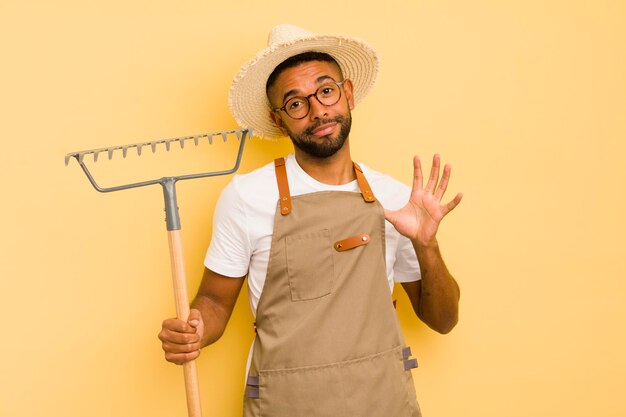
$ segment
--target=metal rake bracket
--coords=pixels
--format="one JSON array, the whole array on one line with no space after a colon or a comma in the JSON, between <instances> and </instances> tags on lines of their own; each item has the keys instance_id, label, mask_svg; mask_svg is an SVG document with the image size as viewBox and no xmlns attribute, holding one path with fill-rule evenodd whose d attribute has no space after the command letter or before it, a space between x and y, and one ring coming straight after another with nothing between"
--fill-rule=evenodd
<instances>
[{"instance_id":1,"label":"metal rake bracket","mask_svg":"<svg viewBox=\"0 0 626 417\"><path fill-rule=\"evenodd\" d=\"M75 158L92 185L97 191L105 193L157 184L163 185L166 208L167 230L180 230L180 222L176 202L175 183L182 180L202 178L215 176L226 175L236 172L240 164L246 139L253 134L249 128L209 133L204 133L196 135L131 144L73 152L65 155L65 165L69 165L69 159ZM84 162L86 155L93 155L93 159L96 163L100 154L106 154L110 160L117 153L122 152L122 157L126 157L129 150L134 148L140 157L143 148L150 148L154 154L158 145L164 145L168 152L173 143L178 143L182 150L186 141L193 141L196 146L203 140L207 140L211 145L216 137L221 137L225 143L233 134L240 142L235 163L231 169L186 175L165 177L156 179L108 187L100 187Z\"/></svg>"}]
</instances>

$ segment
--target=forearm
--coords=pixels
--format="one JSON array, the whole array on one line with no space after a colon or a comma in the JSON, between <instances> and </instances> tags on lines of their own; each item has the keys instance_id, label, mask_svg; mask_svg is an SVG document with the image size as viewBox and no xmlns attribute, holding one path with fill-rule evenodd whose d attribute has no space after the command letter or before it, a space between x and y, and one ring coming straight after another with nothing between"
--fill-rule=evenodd
<instances>
[{"instance_id":1,"label":"forearm","mask_svg":"<svg viewBox=\"0 0 626 417\"><path fill-rule=\"evenodd\" d=\"M191 308L196 309L200 312L204 325L204 332L201 339L201 346L205 347L216 342L223 334L230 317L230 311L226 311L221 305L209 296L198 293L191 305Z\"/></svg>"},{"instance_id":2,"label":"forearm","mask_svg":"<svg viewBox=\"0 0 626 417\"><path fill-rule=\"evenodd\" d=\"M442 258L436 239L432 244L425 246L420 245L414 242L413 245L421 268L421 289L418 304L413 306L417 314L428 326L443 334L450 332L455 326L458 320L458 306L460 295L459 286L448 270Z\"/></svg>"}]
</instances>

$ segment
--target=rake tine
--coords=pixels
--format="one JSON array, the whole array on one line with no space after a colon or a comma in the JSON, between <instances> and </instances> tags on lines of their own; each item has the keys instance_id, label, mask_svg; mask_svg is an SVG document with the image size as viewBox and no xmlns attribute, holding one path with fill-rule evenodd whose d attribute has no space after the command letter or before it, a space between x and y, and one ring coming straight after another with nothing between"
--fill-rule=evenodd
<instances>
[{"instance_id":1,"label":"rake tine","mask_svg":"<svg viewBox=\"0 0 626 417\"><path fill-rule=\"evenodd\" d=\"M67 167L71 158L76 158L80 165L84 163L85 155L92 154L94 162L97 162L101 153L106 153L111 161L116 150L122 150L122 156L126 159L129 148L137 148L137 156L141 156L144 147L150 146L152 153L156 153L159 144L165 144L166 150L170 151L172 142L178 141L182 150L185 146L185 141L192 139L196 147L200 144L200 140L205 137L208 139L209 144L213 144L213 138L217 136L221 136L225 144L228 140L228 136L232 134L236 134L237 140L241 142L245 138L252 138L253 134L252 129L235 129L217 132L204 133L168 139L132 144L116 146L112 147L95 149L66 154L64 160Z\"/></svg>"}]
</instances>

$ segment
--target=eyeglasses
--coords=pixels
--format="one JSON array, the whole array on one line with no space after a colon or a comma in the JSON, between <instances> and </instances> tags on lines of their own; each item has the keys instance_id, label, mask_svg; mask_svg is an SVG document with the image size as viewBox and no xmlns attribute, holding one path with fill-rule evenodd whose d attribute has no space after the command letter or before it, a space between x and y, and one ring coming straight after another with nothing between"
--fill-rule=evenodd
<instances>
[{"instance_id":1,"label":"eyeglasses","mask_svg":"<svg viewBox=\"0 0 626 417\"><path fill-rule=\"evenodd\" d=\"M316 92L307 96L299 96L293 97L286 101L282 107L273 109L273 111L283 111L290 117L297 120L302 119L308 115L310 110L310 98L314 96L323 106L331 106L337 103L341 97L341 88L346 80L338 82L331 82L324 84L318 88Z\"/></svg>"}]
</instances>

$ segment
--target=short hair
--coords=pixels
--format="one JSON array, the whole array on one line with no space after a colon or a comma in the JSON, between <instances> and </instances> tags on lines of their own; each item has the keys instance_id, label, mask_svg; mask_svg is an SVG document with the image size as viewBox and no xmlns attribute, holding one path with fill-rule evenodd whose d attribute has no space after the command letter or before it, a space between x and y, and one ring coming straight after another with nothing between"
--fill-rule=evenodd
<instances>
[{"instance_id":1,"label":"short hair","mask_svg":"<svg viewBox=\"0 0 626 417\"><path fill-rule=\"evenodd\" d=\"M321 52L310 51L295 55L287 59L278 65L270 75L266 83L266 95L280 74L287 69L294 67L305 62L318 61L334 63L339 69L341 74L341 69L337 61L329 54Z\"/></svg>"}]
</instances>

